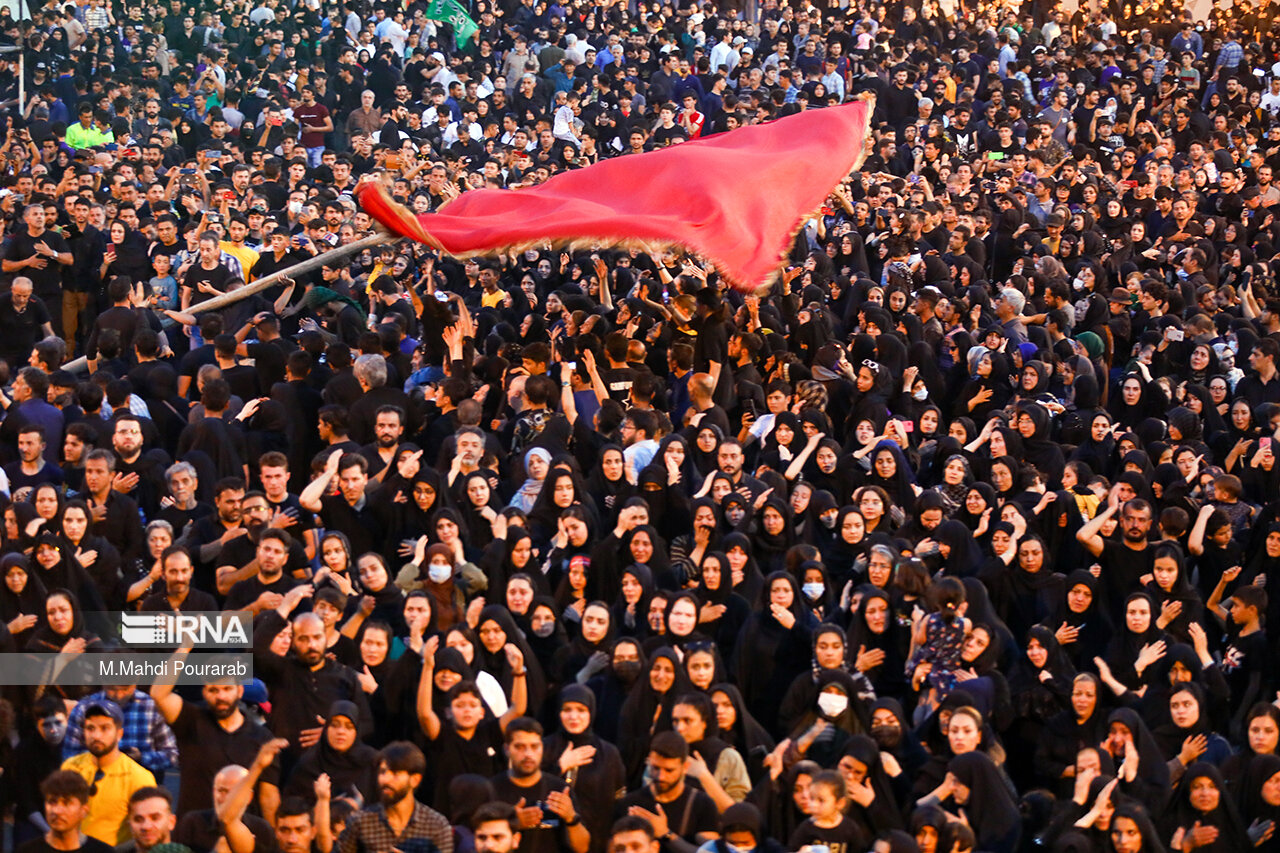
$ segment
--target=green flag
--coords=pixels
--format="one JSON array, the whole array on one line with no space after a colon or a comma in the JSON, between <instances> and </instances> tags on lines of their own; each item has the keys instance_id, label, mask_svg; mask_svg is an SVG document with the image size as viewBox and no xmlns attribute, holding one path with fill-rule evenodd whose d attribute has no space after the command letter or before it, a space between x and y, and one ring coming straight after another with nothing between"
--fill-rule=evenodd
<instances>
[{"instance_id":1,"label":"green flag","mask_svg":"<svg viewBox=\"0 0 1280 853\"><path fill-rule=\"evenodd\" d=\"M448 23L453 28L457 44L462 47L471 39L478 30L478 25L469 17L461 4L456 0L431 0L425 15L426 19Z\"/></svg>"}]
</instances>

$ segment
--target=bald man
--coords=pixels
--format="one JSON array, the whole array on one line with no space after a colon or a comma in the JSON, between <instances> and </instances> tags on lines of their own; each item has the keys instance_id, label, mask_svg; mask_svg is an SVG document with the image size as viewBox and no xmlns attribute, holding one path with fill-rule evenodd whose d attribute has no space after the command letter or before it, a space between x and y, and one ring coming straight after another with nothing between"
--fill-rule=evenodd
<instances>
[{"instance_id":1,"label":"bald man","mask_svg":"<svg viewBox=\"0 0 1280 853\"><path fill-rule=\"evenodd\" d=\"M224 767L215 775L213 786L213 808L189 812L181 817L173 835L173 842L186 845L194 850L213 850L220 840L226 838L224 827L218 816L218 810L223 808L233 788L248 775L248 770L240 765L232 764ZM242 821L253 835L258 850L270 850L274 841L274 831L267 821L255 815L245 814ZM233 853L240 853L229 840L227 845Z\"/></svg>"},{"instance_id":2,"label":"bald man","mask_svg":"<svg viewBox=\"0 0 1280 853\"><path fill-rule=\"evenodd\" d=\"M335 701L348 700L356 704L358 711L357 727L362 738L371 733L372 717L365 693L361 688L354 670L326 656L325 631L320 618L313 613L294 614L303 599L312 595L312 584L303 584L288 591L276 609L266 611L256 622L254 636L254 674L267 685L273 698L272 729L277 736L288 740L291 757L319 741L328 711ZM289 625L292 619L292 641L290 650L283 656L271 650L272 640Z\"/></svg>"}]
</instances>

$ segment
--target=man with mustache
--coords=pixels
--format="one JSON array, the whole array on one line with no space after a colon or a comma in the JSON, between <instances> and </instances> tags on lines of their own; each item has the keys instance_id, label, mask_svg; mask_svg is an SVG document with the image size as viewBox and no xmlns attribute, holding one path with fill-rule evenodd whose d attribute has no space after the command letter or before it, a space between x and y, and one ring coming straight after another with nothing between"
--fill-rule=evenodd
<instances>
[{"instance_id":1,"label":"man with mustache","mask_svg":"<svg viewBox=\"0 0 1280 853\"><path fill-rule=\"evenodd\" d=\"M396 741L387 745L380 755L378 771L380 802L351 815L337 845L339 853L391 853L398 848L453 853L454 846L451 827L444 816L415 799L413 792L420 785L427 766L425 757L418 747L406 741ZM426 845L419 846L411 843L419 839L426 841Z\"/></svg>"},{"instance_id":2,"label":"man with mustache","mask_svg":"<svg viewBox=\"0 0 1280 853\"><path fill-rule=\"evenodd\" d=\"M174 690L174 679L170 678L152 685L151 694L174 733L180 753L180 794L176 811L179 815L213 807L212 793L215 776L226 764L252 765L261 745L273 739L271 732L248 717L240 707L245 687L230 680L221 680L204 685L202 689L203 703L198 705L186 703ZM263 772L258 785L258 798L263 817L271 822L279 802L279 762ZM184 647L175 654L183 658L192 649Z\"/></svg>"}]
</instances>

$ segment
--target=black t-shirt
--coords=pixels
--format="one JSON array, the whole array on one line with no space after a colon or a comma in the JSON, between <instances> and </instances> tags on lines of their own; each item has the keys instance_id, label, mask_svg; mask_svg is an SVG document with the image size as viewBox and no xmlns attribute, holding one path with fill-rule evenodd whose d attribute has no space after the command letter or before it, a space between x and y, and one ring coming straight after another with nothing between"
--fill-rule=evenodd
<instances>
[{"instance_id":1,"label":"black t-shirt","mask_svg":"<svg viewBox=\"0 0 1280 853\"><path fill-rule=\"evenodd\" d=\"M69 245L63 237L55 232L46 230L38 237L32 237L26 227L20 227L6 243L3 258L10 261L23 261L37 254L35 247L37 243L43 242L52 250L60 254L70 252ZM46 266L42 269L27 267L9 276L9 281L18 276L27 277L33 282L34 293L43 297L60 295L64 267L54 259L46 256Z\"/></svg>"},{"instance_id":2,"label":"black t-shirt","mask_svg":"<svg viewBox=\"0 0 1280 853\"><path fill-rule=\"evenodd\" d=\"M844 816L838 826L831 828L818 827L811 818L807 819L794 830L789 841L788 849L798 849L803 846L815 844L827 845L831 853L860 853L867 848L868 842L859 826L852 820Z\"/></svg>"},{"instance_id":3,"label":"black t-shirt","mask_svg":"<svg viewBox=\"0 0 1280 853\"><path fill-rule=\"evenodd\" d=\"M252 765L262 744L272 739L273 735L268 729L246 717L238 729L228 732L214 718L206 705L187 702L171 726L182 758L180 765L180 793L173 812L180 815L213 807L212 796L213 778L224 767L233 763L247 768ZM261 776L260 781L279 786L280 774L278 759Z\"/></svg>"},{"instance_id":4,"label":"black t-shirt","mask_svg":"<svg viewBox=\"0 0 1280 853\"><path fill-rule=\"evenodd\" d=\"M1243 707L1242 703L1249 699L1246 695L1250 680L1254 673L1263 671L1266 664L1267 651L1265 630L1259 630L1247 635L1229 637L1223 655L1222 671L1230 688L1233 709ZM1254 694L1251 699L1257 700L1261 694Z\"/></svg>"},{"instance_id":5,"label":"black t-shirt","mask_svg":"<svg viewBox=\"0 0 1280 853\"><path fill-rule=\"evenodd\" d=\"M43 301L33 295L22 312L15 310L11 298L0 296L0 356L8 359L15 370L21 366L25 366L34 344L43 337L42 329L44 324L51 323L51 317ZM15 366L14 359L18 359L19 363Z\"/></svg>"},{"instance_id":6,"label":"black t-shirt","mask_svg":"<svg viewBox=\"0 0 1280 853\"><path fill-rule=\"evenodd\" d=\"M172 260L186 248L184 242L176 239L172 245L166 244L161 241L156 241L149 249L149 257L153 260L160 255L166 255ZM172 266L176 270L176 264Z\"/></svg>"},{"instance_id":7,"label":"black t-shirt","mask_svg":"<svg viewBox=\"0 0 1280 853\"><path fill-rule=\"evenodd\" d=\"M180 376L189 378L191 383L188 393L189 398L198 399L197 382L197 375L201 367L210 364L216 364L217 362L212 343L206 343L201 346L191 350L184 355L179 364L178 371Z\"/></svg>"},{"instance_id":8,"label":"black t-shirt","mask_svg":"<svg viewBox=\"0 0 1280 853\"><path fill-rule=\"evenodd\" d=\"M488 776L496 775L506 763L503 750L504 738L501 726L496 718L489 716L482 720L471 738L467 739L459 735L452 721L442 717L440 733L432 744L429 767L434 768L435 789L433 799L437 810L449 814L448 781L458 775L470 773Z\"/></svg>"},{"instance_id":9,"label":"black t-shirt","mask_svg":"<svg viewBox=\"0 0 1280 853\"><path fill-rule=\"evenodd\" d=\"M171 505L160 510L157 517L171 524L176 536L180 536L187 524L195 522L212 514L215 510L212 505L198 502L190 509L180 509L175 505Z\"/></svg>"},{"instance_id":10,"label":"black t-shirt","mask_svg":"<svg viewBox=\"0 0 1280 853\"><path fill-rule=\"evenodd\" d=\"M196 851L213 850L217 844L225 835L222 825L213 809L184 814L180 817L172 835L172 840L178 844L184 844ZM253 834L255 841L255 853L267 853L276 849L276 842L274 830L263 818L252 814L245 814L242 818L244 825Z\"/></svg>"},{"instance_id":11,"label":"black t-shirt","mask_svg":"<svg viewBox=\"0 0 1280 853\"><path fill-rule=\"evenodd\" d=\"M315 528L315 515L302 507L297 496L291 493L286 493L285 499L278 503L272 501L268 499L273 511L282 512L291 515L297 519L297 523L285 529L298 541L304 541L304 533Z\"/></svg>"},{"instance_id":12,"label":"black t-shirt","mask_svg":"<svg viewBox=\"0 0 1280 853\"><path fill-rule=\"evenodd\" d=\"M206 282L219 292L223 293L227 292L227 283L232 277L230 270L220 263L211 270L205 269L198 259L187 271L183 285L191 289L190 305L198 304L212 298L212 294L200 290L198 286L201 282Z\"/></svg>"},{"instance_id":13,"label":"black t-shirt","mask_svg":"<svg viewBox=\"0 0 1280 853\"><path fill-rule=\"evenodd\" d=\"M222 549L218 562L218 566L233 566L238 568L246 566L256 558L256 551L258 543L249 536L242 536L227 542ZM290 548L284 572L289 575L308 566L305 549L298 537L294 536Z\"/></svg>"},{"instance_id":14,"label":"black t-shirt","mask_svg":"<svg viewBox=\"0 0 1280 853\"><path fill-rule=\"evenodd\" d=\"M1106 588L1109 608L1113 615L1120 614L1124 608L1124 601L1130 593L1143 589L1138 579L1143 575L1151 572L1153 561L1153 550L1149 545L1141 551L1135 551L1129 548L1121 541L1108 539L1104 543L1104 549L1098 560L1102 570L1101 578Z\"/></svg>"},{"instance_id":15,"label":"black t-shirt","mask_svg":"<svg viewBox=\"0 0 1280 853\"><path fill-rule=\"evenodd\" d=\"M264 393L269 392L276 383L286 381L286 362L288 354L298 347L282 337L267 342L255 341L246 342L247 355L254 360L259 379L259 387Z\"/></svg>"},{"instance_id":16,"label":"black t-shirt","mask_svg":"<svg viewBox=\"0 0 1280 853\"><path fill-rule=\"evenodd\" d=\"M62 853L59 849L51 846L41 837L27 842L17 847L16 853ZM76 849L77 853L112 853L113 847L86 835L84 844Z\"/></svg>"},{"instance_id":17,"label":"black t-shirt","mask_svg":"<svg viewBox=\"0 0 1280 853\"><path fill-rule=\"evenodd\" d=\"M264 592L273 592L283 595L301 582L286 571L276 580L266 584L256 575L238 582L229 591L223 608L227 610L238 610L245 609L260 597Z\"/></svg>"},{"instance_id":18,"label":"black t-shirt","mask_svg":"<svg viewBox=\"0 0 1280 853\"><path fill-rule=\"evenodd\" d=\"M696 843L696 837L699 833L718 832L719 813L713 800L703 791L693 787L686 782L684 792L675 800L662 803L662 810L666 814L671 831L690 843ZM649 785L639 790L632 792L619 801L615 814L619 817L626 815L630 806L638 806L655 813L657 804Z\"/></svg>"},{"instance_id":19,"label":"black t-shirt","mask_svg":"<svg viewBox=\"0 0 1280 853\"><path fill-rule=\"evenodd\" d=\"M532 829L520 828L521 843L518 848L519 853L556 853L570 848L564 820L545 806L546 797L553 792L564 792L569 790L563 779L543 772L536 785L524 787L516 784L507 772L491 778L496 800L515 806L523 798L525 806L543 804L543 824ZM575 798L575 813L578 808Z\"/></svg>"},{"instance_id":20,"label":"black t-shirt","mask_svg":"<svg viewBox=\"0 0 1280 853\"><path fill-rule=\"evenodd\" d=\"M620 368L607 368L600 371L600 376L610 398L614 400L625 404L629 400L630 390L635 378L635 371L627 366Z\"/></svg>"}]
</instances>

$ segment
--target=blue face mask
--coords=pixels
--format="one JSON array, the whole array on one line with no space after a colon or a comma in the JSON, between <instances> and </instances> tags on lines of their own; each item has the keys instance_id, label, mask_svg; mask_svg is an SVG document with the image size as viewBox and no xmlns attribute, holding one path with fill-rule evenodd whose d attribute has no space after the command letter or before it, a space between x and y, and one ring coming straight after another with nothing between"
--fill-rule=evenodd
<instances>
[{"instance_id":1,"label":"blue face mask","mask_svg":"<svg viewBox=\"0 0 1280 853\"><path fill-rule=\"evenodd\" d=\"M818 582L810 582L802 585L802 590L805 595L813 601L821 597L825 589L824 583Z\"/></svg>"}]
</instances>

